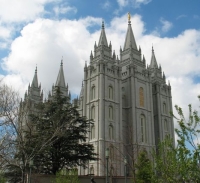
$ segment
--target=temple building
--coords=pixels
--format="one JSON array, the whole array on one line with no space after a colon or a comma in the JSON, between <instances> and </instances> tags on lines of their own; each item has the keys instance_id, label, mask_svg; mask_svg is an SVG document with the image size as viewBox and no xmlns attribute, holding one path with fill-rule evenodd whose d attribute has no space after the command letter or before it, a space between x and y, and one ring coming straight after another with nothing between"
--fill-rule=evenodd
<instances>
[{"instance_id":1,"label":"temple building","mask_svg":"<svg viewBox=\"0 0 200 183\"><path fill-rule=\"evenodd\" d=\"M123 48L120 47L120 53L119 58L112 49L111 41L108 45L104 23L102 23L101 33L98 44L94 43L94 50L90 55L90 60L89 65L85 64L84 71L84 77L82 86L80 96L72 101L73 105L76 105L81 115L94 120L94 124L91 125L88 135L88 142L93 144L99 159L98 161L89 161L87 169L79 168L79 174L84 175L93 174L97 176L105 176L106 170L106 158L105 150L109 147L109 174L120 176L124 176L124 158L126 157L129 166L128 170L130 174L133 164L136 162L139 151L146 151L150 156L152 149L156 148L160 141L164 140L167 136L174 139L174 126L172 117L170 113L172 110L172 101L171 88L170 84L166 82L165 74L157 62L153 47L150 63L151 64L147 65L145 58L141 53L141 48L137 46L132 29L130 17L129 16L127 31ZM29 100L33 102L39 102L43 100L41 92L41 86L38 85L37 76L37 70L36 71L32 83L25 95L24 101ZM63 63L61 62L60 70L54 87L58 85L65 96L71 97L69 92L68 87L65 83L63 68ZM49 95L51 98L52 91Z\"/></svg>"}]
</instances>

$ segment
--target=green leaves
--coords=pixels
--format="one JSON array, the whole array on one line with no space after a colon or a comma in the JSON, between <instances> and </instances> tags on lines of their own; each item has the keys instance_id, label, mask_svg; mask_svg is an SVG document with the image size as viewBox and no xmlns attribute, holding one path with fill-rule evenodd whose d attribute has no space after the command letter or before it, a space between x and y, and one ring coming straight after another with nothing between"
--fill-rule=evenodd
<instances>
[{"instance_id":1,"label":"green leaves","mask_svg":"<svg viewBox=\"0 0 200 183\"><path fill-rule=\"evenodd\" d=\"M178 122L179 126L175 131L178 137L177 144L175 147L171 139L165 139L165 141L161 142L158 148L157 152L154 153L154 157L156 174L154 174L154 182L194 182L200 182L200 169L199 165L200 159L200 147L197 141L200 136L200 118L197 111L192 109L192 105L188 105L188 115L187 119L183 113L182 108L176 105L175 107L177 112L179 116L178 117L173 115Z\"/></svg>"}]
</instances>

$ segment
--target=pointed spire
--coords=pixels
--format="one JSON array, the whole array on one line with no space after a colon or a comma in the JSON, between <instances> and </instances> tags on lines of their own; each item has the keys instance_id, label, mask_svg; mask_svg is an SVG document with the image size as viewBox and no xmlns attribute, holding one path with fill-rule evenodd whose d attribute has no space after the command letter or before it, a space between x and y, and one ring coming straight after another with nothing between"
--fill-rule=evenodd
<instances>
[{"instance_id":1,"label":"pointed spire","mask_svg":"<svg viewBox=\"0 0 200 183\"><path fill-rule=\"evenodd\" d=\"M110 40L109 46L111 49L112 45L111 42Z\"/></svg>"},{"instance_id":2,"label":"pointed spire","mask_svg":"<svg viewBox=\"0 0 200 183\"><path fill-rule=\"evenodd\" d=\"M27 97L27 89L24 96L25 100Z\"/></svg>"},{"instance_id":3,"label":"pointed spire","mask_svg":"<svg viewBox=\"0 0 200 183\"><path fill-rule=\"evenodd\" d=\"M146 64L146 60L144 54L143 56L143 60L144 64Z\"/></svg>"},{"instance_id":4,"label":"pointed spire","mask_svg":"<svg viewBox=\"0 0 200 183\"><path fill-rule=\"evenodd\" d=\"M37 87L38 89L38 83L37 70L37 65L35 71L35 72L31 86L32 87Z\"/></svg>"},{"instance_id":5,"label":"pointed spire","mask_svg":"<svg viewBox=\"0 0 200 183\"><path fill-rule=\"evenodd\" d=\"M41 101L43 101L43 91L42 89L41 96Z\"/></svg>"},{"instance_id":6,"label":"pointed spire","mask_svg":"<svg viewBox=\"0 0 200 183\"><path fill-rule=\"evenodd\" d=\"M137 46L136 43L132 29L131 24L131 19L130 21L131 17L130 13L128 13L128 27L126 35L126 37L124 45L124 50L125 50L131 47L137 50Z\"/></svg>"},{"instance_id":7,"label":"pointed spire","mask_svg":"<svg viewBox=\"0 0 200 183\"><path fill-rule=\"evenodd\" d=\"M152 54L151 59L150 68L158 68L158 66L155 55L154 50L152 45Z\"/></svg>"},{"instance_id":8,"label":"pointed spire","mask_svg":"<svg viewBox=\"0 0 200 183\"><path fill-rule=\"evenodd\" d=\"M90 58L93 58L93 54L91 50Z\"/></svg>"},{"instance_id":9,"label":"pointed spire","mask_svg":"<svg viewBox=\"0 0 200 183\"><path fill-rule=\"evenodd\" d=\"M168 86L171 86L170 83L169 79L168 82Z\"/></svg>"},{"instance_id":10,"label":"pointed spire","mask_svg":"<svg viewBox=\"0 0 200 183\"><path fill-rule=\"evenodd\" d=\"M55 86L64 87L65 87L65 81L63 69L63 58L62 58L60 66L60 68L56 82Z\"/></svg>"},{"instance_id":11,"label":"pointed spire","mask_svg":"<svg viewBox=\"0 0 200 183\"><path fill-rule=\"evenodd\" d=\"M115 49L113 52L113 58L116 59Z\"/></svg>"},{"instance_id":12,"label":"pointed spire","mask_svg":"<svg viewBox=\"0 0 200 183\"><path fill-rule=\"evenodd\" d=\"M102 27L101 34L99 40L98 46L103 45L108 46L107 40L104 27L104 21L102 21Z\"/></svg>"},{"instance_id":13,"label":"pointed spire","mask_svg":"<svg viewBox=\"0 0 200 183\"><path fill-rule=\"evenodd\" d=\"M164 71L163 73L163 79L165 80L166 77L165 76Z\"/></svg>"},{"instance_id":14,"label":"pointed spire","mask_svg":"<svg viewBox=\"0 0 200 183\"><path fill-rule=\"evenodd\" d=\"M138 50L141 54L141 48L140 45Z\"/></svg>"}]
</instances>

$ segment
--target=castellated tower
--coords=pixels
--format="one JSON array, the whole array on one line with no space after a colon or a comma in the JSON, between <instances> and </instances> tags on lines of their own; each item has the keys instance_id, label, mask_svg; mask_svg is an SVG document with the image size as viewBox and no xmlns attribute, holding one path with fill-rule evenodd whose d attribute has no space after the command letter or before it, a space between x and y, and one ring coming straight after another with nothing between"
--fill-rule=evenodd
<instances>
[{"instance_id":1,"label":"castellated tower","mask_svg":"<svg viewBox=\"0 0 200 183\"><path fill-rule=\"evenodd\" d=\"M94 44L94 53L91 52L89 65L85 64L84 73L84 79L79 99L78 105L81 115L85 116L89 119L93 119L94 123L91 127L88 136L88 141L94 145L96 153L98 154L99 160L89 162L88 169L79 169L81 175L93 174L100 176L104 176L106 171L106 166L105 151L108 147L110 152L109 159L109 174L116 176L124 176L124 157L128 158L129 174L133 173L134 165L137 160L138 153L143 150L150 154L153 148L157 146L160 141L164 140L167 135L174 139L174 131L173 120L170 114L172 107L171 86L166 84L164 72L162 74L162 68L158 66L153 48L151 61L149 66L146 65L146 61L144 57L141 53L141 48L137 47L129 17L127 31L123 49L120 47L120 59L116 56L114 50L113 52L111 42L108 46L104 25L103 23L98 45Z\"/></svg>"}]
</instances>

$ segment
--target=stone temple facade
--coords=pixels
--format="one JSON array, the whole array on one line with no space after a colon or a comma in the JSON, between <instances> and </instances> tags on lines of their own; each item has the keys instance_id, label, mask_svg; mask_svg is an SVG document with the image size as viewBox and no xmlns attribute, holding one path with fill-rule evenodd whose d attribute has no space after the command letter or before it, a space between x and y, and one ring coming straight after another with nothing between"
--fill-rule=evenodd
<instances>
[{"instance_id":1,"label":"stone temple facade","mask_svg":"<svg viewBox=\"0 0 200 183\"><path fill-rule=\"evenodd\" d=\"M153 148L155 149L159 142L168 136L174 139L174 127L173 120L170 114L172 110L172 102L171 87L169 83L167 84L164 72L162 70L161 66L158 66L153 48L150 65L147 65L144 56L142 56L140 46L138 49L133 33L130 19L128 19L128 26L123 49L120 46L120 57L116 56L112 49L112 44L108 44L103 22L100 37L98 43L94 45L94 50L90 55L90 61L89 65L85 64L84 71L84 79L79 98L73 100L73 105L77 105L80 115L86 116L89 119L93 119L94 123L91 126L88 135L88 142L93 144L99 159L98 161L89 161L87 169L79 168L79 174L84 175L93 174L97 176L105 176L106 170L106 165L105 150L109 147L109 174L117 176L124 176L124 156L128 162L127 168L130 174L133 170L134 164L140 151L144 150L150 155ZM32 83L25 94L24 102L29 101L36 103L43 100L43 95L41 92L41 86L38 85L37 70L36 71ZM63 70L63 63L61 62L60 70L55 85L60 87L64 95L70 97L68 86L66 86ZM51 97L51 91L48 96Z\"/></svg>"}]
</instances>

